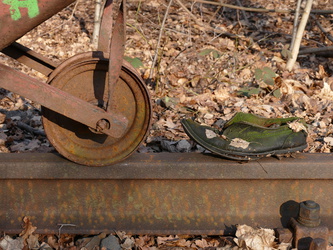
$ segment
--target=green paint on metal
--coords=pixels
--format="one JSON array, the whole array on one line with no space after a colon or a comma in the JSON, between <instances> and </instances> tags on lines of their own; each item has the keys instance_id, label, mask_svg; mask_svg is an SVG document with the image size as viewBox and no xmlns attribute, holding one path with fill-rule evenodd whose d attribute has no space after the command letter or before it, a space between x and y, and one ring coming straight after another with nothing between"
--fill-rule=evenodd
<instances>
[{"instance_id":1,"label":"green paint on metal","mask_svg":"<svg viewBox=\"0 0 333 250\"><path fill-rule=\"evenodd\" d=\"M11 18L16 21L17 20L19 20L22 16L20 10L20 8L27 8L28 10L28 14L29 18L33 18L40 14L39 13L38 0L3 0L2 2L5 4L10 5L10 9Z\"/></svg>"}]
</instances>

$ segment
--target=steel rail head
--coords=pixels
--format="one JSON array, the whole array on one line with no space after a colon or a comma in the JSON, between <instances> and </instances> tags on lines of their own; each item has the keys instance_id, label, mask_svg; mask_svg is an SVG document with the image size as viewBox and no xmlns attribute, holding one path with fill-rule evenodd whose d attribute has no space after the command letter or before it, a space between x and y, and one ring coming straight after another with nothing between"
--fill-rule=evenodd
<instances>
[{"instance_id":1,"label":"steel rail head","mask_svg":"<svg viewBox=\"0 0 333 250\"><path fill-rule=\"evenodd\" d=\"M22 230L19 218L25 215L31 216L33 224L37 226L40 233L58 232L58 224L73 224L78 226L65 229L67 233L96 233L123 230L128 233L139 234L151 233L158 234L205 234L218 235L232 233L235 224L244 224L269 228L285 227L284 218L289 219L296 215L289 210L299 208L299 202L308 199L316 200L321 206L321 214L322 226L313 228L298 226L298 237L308 236L315 230L315 238L329 237L327 227L333 228L333 201L327 198L332 192L333 174L332 167L333 154L302 154L295 158L282 159L268 158L244 164L198 153L156 153L154 154L135 154L122 162L102 168L80 166L54 154L2 154L0 164L0 207L5 215L0 222L0 230L7 233ZM296 206L283 206L292 201Z\"/></svg>"}]
</instances>

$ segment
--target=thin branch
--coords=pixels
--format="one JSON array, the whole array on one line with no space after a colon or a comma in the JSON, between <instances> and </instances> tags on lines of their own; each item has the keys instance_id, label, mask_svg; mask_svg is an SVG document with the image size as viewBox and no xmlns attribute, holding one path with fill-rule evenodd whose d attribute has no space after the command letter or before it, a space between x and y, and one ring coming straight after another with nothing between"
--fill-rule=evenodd
<instances>
[{"instance_id":1,"label":"thin branch","mask_svg":"<svg viewBox=\"0 0 333 250\"><path fill-rule=\"evenodd\" d=\"M17 124L17 128L18 126L19 128L27 131L32 134L44 136L46 136L45 132L41 130L34 128L25 123L19 121Z\"/></svg>"},{"instance_id":2,"label":"thin branch","mask_svg":"<svg viewBox=\"0 0 333 250\"><path fill-rule=\"evenodd\" d=\"M249 28L251 25L247 17L247 15L245 11L246 10L241 10L243 16L246 23ZM237 0L237 4L242 7L243 7L240 1L241 0Z\"/></svg>"},{"instance_id":3,"label":"thin branch","mask_svg":"<svg viewBox=\"0 0 333 250\"><path fill-rule=\"evenodd\" d=\"M74 16L76 10L80 1L81 0L78 0L76 1L70 16L66 21L57 26L52 28L51 30L46 32L39 35L41 37L47 34L49 34L60 28L71 21Z\"/></svg>"},{"instance_id":4,"label":"thin branch","mask_svg":"<svg viewBox=\"0 0 333 250\"><path fill-rule=\"evenodd\" d=\"M333 54L333 46L329 46L325 47L313 48L302 49L299 53L299 55L310 54L314 53L315 54L320 54L324 53Z\"/></svg>"},{"instance_id":5,"label":"thin branch","mask_svg":"<svg viewBox=\"0 0 333 250\"><path fill-rule=\"evenodd\" d=\"M302 0L297 0L297 4L295 13L294 18L293 28L291 44L289 50L291 51L293 49L296 35L297 31L298 22L301 4Z\"/></svg>"},{"instance_id":6,"label":"thin branch","mask_svg":"<svg viewBox=\"0 0 333 250\"><path fill-rule=\"evenodd\" d=\"M188 9L182 2L181 0L176 0L178 4L182 7L182 9L188 13L191 17L198 25L211 32L221 34L221 33L227 36L232 37L236 37L238 36L230 33L228 33L223 31L217 28L211 27L211 26L206 24L199 19L193 14Z\"/></svg>"},{"instance_id":7,"label":"thin branch","mask_svg":"<svg viewBox=\"0 0 333 250\"><path fill-rule=\"evenodd\" d=\"M94 24L94 28L93 32L92 43L94 47L94 49L97 49L98 45L99 32L100 30L101 23L102 5L104 1L102 0L95 0L95 9Z\"/></svg>"},{"instance_id":8,"label":"thin branch","mask_svg":"<svg viewBox=\"0 0 333 250\"><path fill-rule=\"evenodd\" d=\"M312 15L310 16L315 20L316 24L319 28L324 34L327 38L328 39L333 42L333 38L328 31L325 31L327 30L323 27L322 26L317 18Z\"/></svg>"},{"instance_id":9,"label":"thin branch","mask_svg":"<svg viewBox=\"0 0 333 250\"><path fill-rule=\"evenodd\" d=\"M221 6L229 8L234 9L242 10L252 12L262 12L285 13L293 13L296 11L292 10L272 9L259 8L255 8L245 7L235 5L227 4L219 2L215 2L203 0L195 0L194 2L207 4ZM311 10L311 13L316 14L333 14L333 10Z\"/></svg>"},{"instance_id":10,"label":"thin branch","mask_svg":"<svg viewBox=\"0 0 333 250\"><path fill-rule=\"evenodd\" d=\"M301 21L298 28L294 45L293 49L291 53L291 58L287 61L286 68L289 71L291 71L297 59L302 38L307 22L309 17L313 2L313 0L307 0L302 17Z\"/></svg>"},{"instance_id":11,"label":"thin branch","mask_svg":"<svg viewBox=\"0 0 333 250\"><path fill-rule=\"evenodd\" d=\"M165 13L164 18L162 22L160 31L156 47L156 49L154 57L150 71L149 78L151 79L153 78L154 70L159 54L160 44L162 36L164 30L165 24L169 11L171 5L173 1L174 0L170 0L169 5L168 5Z\"/></svg>"},{"instance_id":12,"label":"thin branch","mask_svg":"<svg viewBox=\"0 0 333 250\"><path fill-rule=\"evenodd\" d=\"M180 0L176 0L177 2L183 9L184 10L187 12L196 23L202 26L208 26L206 25L193 14L192 13L192 12L188 10L188 9ZM208 27L210 27L209 25Z\"/></svg>"}]
</instances>

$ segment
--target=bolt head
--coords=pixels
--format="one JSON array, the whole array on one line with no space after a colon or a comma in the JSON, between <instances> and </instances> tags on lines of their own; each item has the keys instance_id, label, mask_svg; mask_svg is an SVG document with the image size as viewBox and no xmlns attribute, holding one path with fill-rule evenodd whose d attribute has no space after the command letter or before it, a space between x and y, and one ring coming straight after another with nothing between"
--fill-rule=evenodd
<instances>
[{"instance_id":1,"label":"bolt head","mask_svg":"<svg viewBox=\"0 0 333 250\"><path fill-rule=\"evenodd\" d=\"M320 208L319 204L311 200L306 200L308 201L301 202L300 205L299 215L297 219L298 222L305 226L312 227L314 227L319 226L320 222Z\"/></svg>"}]
</instances>

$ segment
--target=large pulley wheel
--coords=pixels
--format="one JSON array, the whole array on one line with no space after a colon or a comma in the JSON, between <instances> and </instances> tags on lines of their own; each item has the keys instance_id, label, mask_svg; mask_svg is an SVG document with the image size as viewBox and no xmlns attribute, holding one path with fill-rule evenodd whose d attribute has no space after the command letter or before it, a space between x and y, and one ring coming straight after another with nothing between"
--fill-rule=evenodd
<instances>
[{"instance_id":1,"label":"large pulley wheel","mask_svg":"<svg viewBox=\"0 0 333 250\"><path fill-rule=\"evenodd\" d=\"M147 134L150 125L151 111L150 101L148 92L143 81L132 67L128 63L124 62L119 79L114 87L110 97L112 102L112 111L125 116L128 121L128 125L124 134L121 138L114 138L105 134L97 132L93 129L60 114L46 108L42 108L43 123L45 132L49 140L58 152L70 160L80 164L92 166L103 166L112 164L125 158L135 151ZM61 64L50 76L48 83L64 91L102 108L106 108L109 96L108 89L108 54L100 52L87 52L73 57Z\"/></svg>"}]
</instances>

